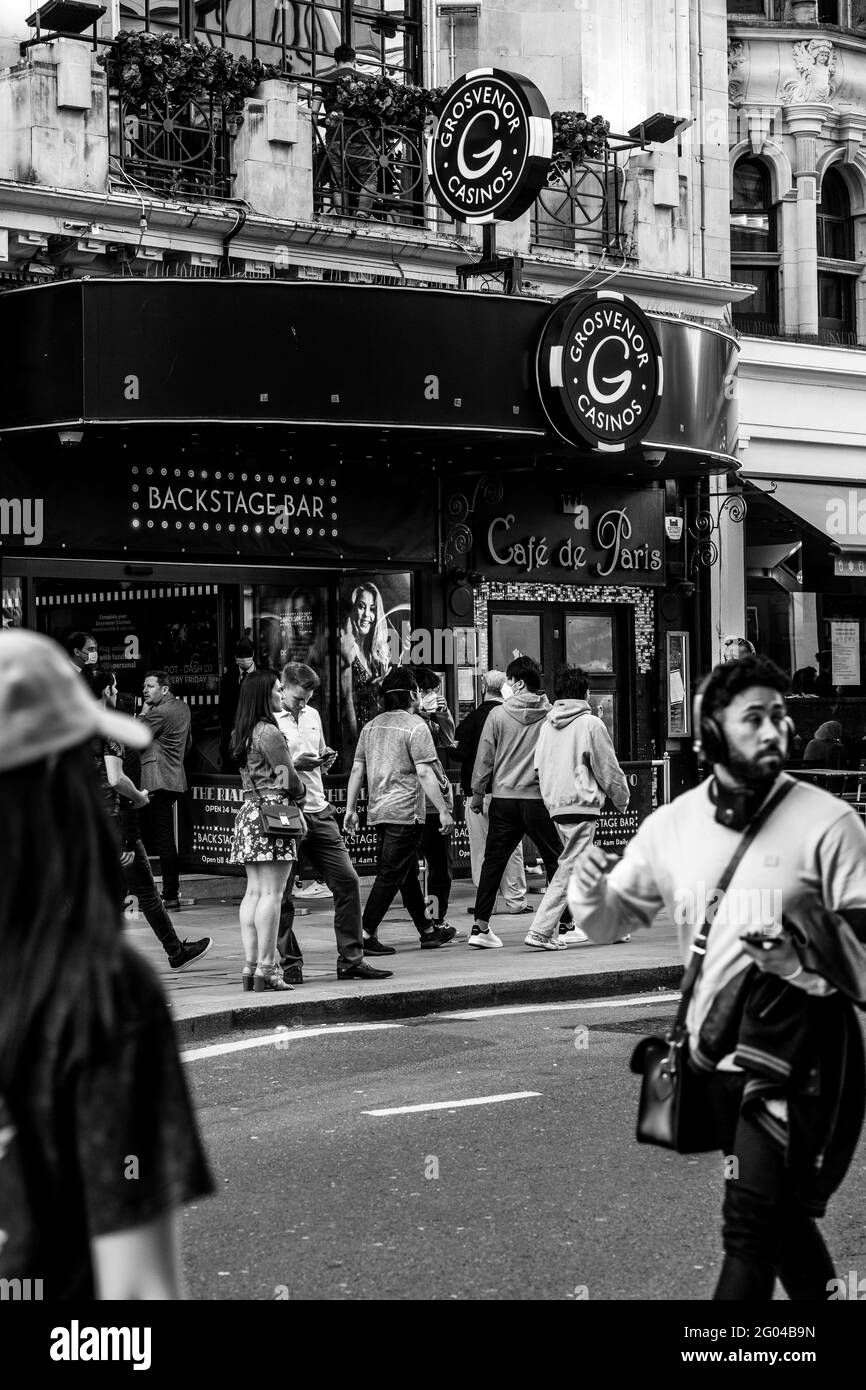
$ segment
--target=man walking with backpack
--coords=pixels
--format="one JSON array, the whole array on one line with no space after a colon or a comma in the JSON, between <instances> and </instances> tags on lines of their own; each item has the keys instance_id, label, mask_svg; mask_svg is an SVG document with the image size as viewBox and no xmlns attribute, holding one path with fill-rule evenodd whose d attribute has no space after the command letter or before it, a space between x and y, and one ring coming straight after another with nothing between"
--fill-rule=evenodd
<instances>
[{"instance_id":1,"label":"man walking with backpack","mask_svg":"<svg viewBox=\"0 0 866 1390\"><path fill-rule=\"evenodd\" d=\"M621 813L629 804L629 789L604 722L592 713L587 700L589 677L580 667L566 667L559 673L555 686L555 703L547 715L537 741L534 762L538 775L541 795L563 845L557 869L539 905L525 940L526 946L546 950L559 950L567 944L560 939L559 924L567 899L569 882L576 860L593 841L594 833L607 797ZM571 939L585 942L588 936L577 928Z\"/></svg>"}]
</instances>

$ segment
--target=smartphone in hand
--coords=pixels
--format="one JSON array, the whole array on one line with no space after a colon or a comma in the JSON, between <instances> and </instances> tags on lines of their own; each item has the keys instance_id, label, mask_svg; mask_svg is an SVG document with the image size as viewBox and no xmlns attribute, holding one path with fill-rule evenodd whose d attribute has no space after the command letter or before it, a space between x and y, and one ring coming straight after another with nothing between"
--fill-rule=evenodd
<instances>
[{"instance_id":1,"label":"smartphone in hand","mask_svg":"<svg viewBox=\"0 0 866 1390\"><path fill-rule=\"evenodd\" d=\"M740 935L740 940L754 947L761 948L768 951L774 949L782 943L782 934L776 931L750 930Z\"/></svg>"}]
</instances>

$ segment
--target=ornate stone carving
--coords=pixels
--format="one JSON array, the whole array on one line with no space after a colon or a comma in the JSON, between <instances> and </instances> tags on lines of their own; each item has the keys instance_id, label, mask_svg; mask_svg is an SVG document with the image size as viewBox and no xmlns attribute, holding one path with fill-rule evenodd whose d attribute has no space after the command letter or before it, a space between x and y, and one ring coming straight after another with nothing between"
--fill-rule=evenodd
<instances>
[{"instance_id":1,"label":"ornate stone carving","mask_svg":"<svg viewBox=\"0 0 866 1390\"><path fill-rule=\"evenodd\" d=\"M729 100L732 105L736 105L744 99L746 86L746 75L742 68L747 55L746 47L743 41L733 37L728 44L728 90Z\"/></svg>"},{"instance_id":2,"label":"ornate stone carving","mask_svg":"<svg viewBox=\"0 0 866 1390\"><path fill-rule=\"evenodd\" d=\"M828 39L818 38L801 42L793 44L792 58L799 77L786 82L782 89L781 100L783 105L829 103L835 93L836 59L833 43Z\"/></svg>"}]
</instances>

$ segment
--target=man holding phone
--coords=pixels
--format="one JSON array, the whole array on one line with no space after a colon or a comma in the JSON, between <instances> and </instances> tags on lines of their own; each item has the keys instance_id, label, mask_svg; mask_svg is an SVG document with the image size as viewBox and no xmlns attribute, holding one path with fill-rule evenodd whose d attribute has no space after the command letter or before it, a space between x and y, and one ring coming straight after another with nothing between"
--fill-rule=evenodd
<instances>
[{"instance_id":1,"label":"man holding phone","mask_svg":"<svg viewBox=\"0 0 866 1390\"><path fill-rule=\"evenodd\" d=\"M714 1296L719 1301L771 1300L777 1276L793 1300L825 1301L835 1272L815 1222L846 1172L857 1143L864 1113L864 1049L852 1003L866 1007L866 831L853 806L782 771L793 729L783 702L789 679L771 661L751 654L714 668L695 700L696 747L713 776L648 817L615 864L595 845L586 849L572 875L568 899L575 922L598 944L614 941L624 930L649 926L664 906L678 927L683 961L701 962L686 1018L691 1068L700 1076L722 1153L737 1160L736 1180L724 1183L723 1224L725 1259ZM742 838L749 825L771 803L752 838Z\"/></svg>"},{"instance_id":2,"label":"man holding phone","mask_svg":"<svg viewBox=\"0 0 866 1390\"><path fill-rule=\"evenodd\" d=\"M394 972L375 969L364 961L360 883L337 825L334 811L324 794L322 774L330 769L337 754L325 744L320 716L308 703L320 684L316 671L304 663L289 663L282 670L282 713L277 715L277 722L286 739L295 768L308 789L303 807L308 829L302 843L305 854L334 896L334 928L338 946L337 974L340 979L388 979ZM290 964L284 968L284 979L297 981L300 969L293 945L293 928L294 909L291 896L296 864L292 870L285 890L278 940L281 961L289 958Z\"/></svg>"}]
</instances>

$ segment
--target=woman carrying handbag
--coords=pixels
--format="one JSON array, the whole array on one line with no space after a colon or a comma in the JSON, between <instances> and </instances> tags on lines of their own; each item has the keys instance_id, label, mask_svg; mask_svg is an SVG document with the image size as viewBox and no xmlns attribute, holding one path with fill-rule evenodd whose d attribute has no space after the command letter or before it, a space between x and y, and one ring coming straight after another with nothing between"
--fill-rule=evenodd
<instances>
[{"instance_id":1,"label":"woman carrying handbag","mask_svg":"<svg viewBox=\"0 0 866 1390\"><path fill-rule=\"evenodd\" d=\"M293 987L285 981L276 953L280 906L291 867L297 856L298 831L302 830L302 819L297 811L306 790L294 767L285 738L275 722L274 713L281 709L281 682L273 670L256 670L247 676L240 689L238 709L231 741L230 755L240 768L245 800L236 817L229 862L244 864L248 884L239 909L241 935L245 953L242 981L245 992L286 991ZM287 826L284 834L278 833L281 819Z\"/></svg>"}]
</instances>

